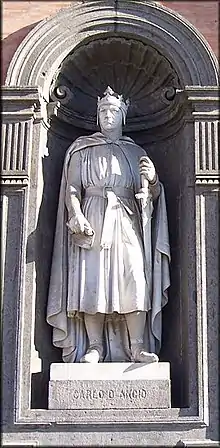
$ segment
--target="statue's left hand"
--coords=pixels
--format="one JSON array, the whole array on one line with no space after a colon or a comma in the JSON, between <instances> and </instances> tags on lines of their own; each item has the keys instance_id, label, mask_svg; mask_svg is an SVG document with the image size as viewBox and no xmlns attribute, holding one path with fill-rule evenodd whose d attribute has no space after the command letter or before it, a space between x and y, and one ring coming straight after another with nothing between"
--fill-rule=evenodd
<instances>
[{"instance_id":1,"label":"statue's left hand","mask_svg":"<svg viewBox=\"0 0 220 448\"><path fill-rule=\"evenodd\" d=\"M139 167L140 171L140 175L141 175L151 183L154 183L156 180L156 171L153 163L148 156L144 156L140 158Z\"/></svg>"}]
</instances>

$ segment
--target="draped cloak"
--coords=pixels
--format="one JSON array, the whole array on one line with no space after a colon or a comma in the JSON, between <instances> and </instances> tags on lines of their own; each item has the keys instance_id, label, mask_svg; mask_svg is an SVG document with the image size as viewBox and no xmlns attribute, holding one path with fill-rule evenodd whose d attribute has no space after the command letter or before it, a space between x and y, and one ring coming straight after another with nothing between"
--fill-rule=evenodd
<instances>
[{"instance_id":1,"label":"draped cloak","mask_svg":"<svg viewBox=\"0 0 220 448\"><path fill-rule=\"evenodd\" d=\"M145 211L134 195L140 191L139 159L147 153L127 137L122 137L114 143L105 138L100 132L87 137L79 137L68 149L65 158L61 182L51 272L47 311L47 321L53 328L53 344L62 349L63 361L68 362L78 362L85 352L88 344L83 316L85 312L92 314L99 312L106 315L103 332L105 355L104 361L130 361L129 338L125 315L134 311L146 311L147 315L145 328L144 343L147 351L160 353L162 325L161 318L162 309L168 300L168 288L170 284L169 270L170 254L167 218L164 191L161 183L160 194L154 205L154 211L150 226L152 226L152 239L146 247L146 230L143 217ZM77 196L81 204L82 211L95 232L94 244L91 249L80 248L74 244L73 237L66 225L71 216L70 193ZM107 191L113 191L122 188L133 192L133 196L128 198L117 196L110 207L107 198L99 194L87 197L85 193L90 187L95 187L102 192L107 186ZM149 247L152 254L151 276L146 262L149 258ZM70 312L75 317L67 317Z\"/></svg>"}]
</instances>

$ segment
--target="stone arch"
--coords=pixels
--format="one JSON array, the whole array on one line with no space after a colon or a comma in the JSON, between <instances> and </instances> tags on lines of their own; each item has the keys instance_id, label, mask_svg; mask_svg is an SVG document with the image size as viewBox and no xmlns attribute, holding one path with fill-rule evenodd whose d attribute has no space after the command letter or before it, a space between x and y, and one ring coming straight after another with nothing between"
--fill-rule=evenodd
<instances>
[{"instance_id":1,"label":"stone arch","mask_svg":"<svg viewBox=\"0 0 220 448\"><path fill-rule=\"evenodd\" d=\"M164 54L175 69L181 80L182 87L188 85L215 86L218 82L218 75L216 58L208 44L200 33L186 20L178 14L156 2L143 2L120 0L116 2L112 0L102 1L92 1L78 2L69 8L63 9L54 17L44 20L33 29L24 40L16 51L9 67L6 79L6 86L40 86L46 99L48 98L49 86L55 72L66 56L76 47L86 39L91 39L100 35L112 33L120 35L129 35L151 44Z\"/></svg>"}]
</instances>

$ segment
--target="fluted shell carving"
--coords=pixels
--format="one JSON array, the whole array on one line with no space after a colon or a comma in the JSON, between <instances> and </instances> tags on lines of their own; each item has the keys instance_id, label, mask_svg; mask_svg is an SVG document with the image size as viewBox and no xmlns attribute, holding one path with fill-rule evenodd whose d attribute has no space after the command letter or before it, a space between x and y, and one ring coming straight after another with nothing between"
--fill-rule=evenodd
<instances>
[{"instance_id":1,"label":"fluted shell carving","mask_svg":"<svg viewBox=\"0 0 220 448\"><path fill-rule=\"evenodd\" d=\"M110 37L97 39L77 48L73 53L69 54L60 67L52 83L50 92L52 101L59 100L61 105L57 118L85 129L96 130L96 117L97 97L102 95L108 84L117 92L130 100L130 105L127 117L127 130L134 131L141 129L151 128L170 119L178 112L178 102L173 94L180 85L176 72L166 58L155 49L148 45L130 38L118 37Z\"/></svg>"}]
</instances>

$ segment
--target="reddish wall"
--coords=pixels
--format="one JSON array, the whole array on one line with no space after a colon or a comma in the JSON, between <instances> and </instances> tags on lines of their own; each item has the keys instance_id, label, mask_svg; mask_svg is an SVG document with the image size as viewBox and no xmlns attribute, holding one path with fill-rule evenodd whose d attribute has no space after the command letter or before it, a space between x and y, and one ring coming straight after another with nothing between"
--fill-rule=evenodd
<instances>
[{"instance_id":1,"label":"reddish wall","mask_svg":"<svg viewBox=\"0 0 220 448\"><path fill-rule=\"evenodd\" d=\"M197 29L205 38L218 58L219 56L219 1L212 1L206 0L192 1L161 1L160 3L169 8L181 15L197 28Z\"/></svg>"},{"instance_id":2,"label":"reddish wall","mask_svg":"<svg viewBox=\"0 0 220 448\"><path fill-rule=\"evenodd\" d=\"M2 29L2 36L3 40L2 51L2 85L4 81L10 61L16 49L31 29L40 21L49 16L55 15L60 9L70 6L73 2L69 1L12 1L2 1L2 16L3 20ZM218 33L219 1L190 1L163 1L159 2L176 12L180 14L193 24L207 40L217 57L219 56L218 37Z\"/></svg>"}]
</instances>

